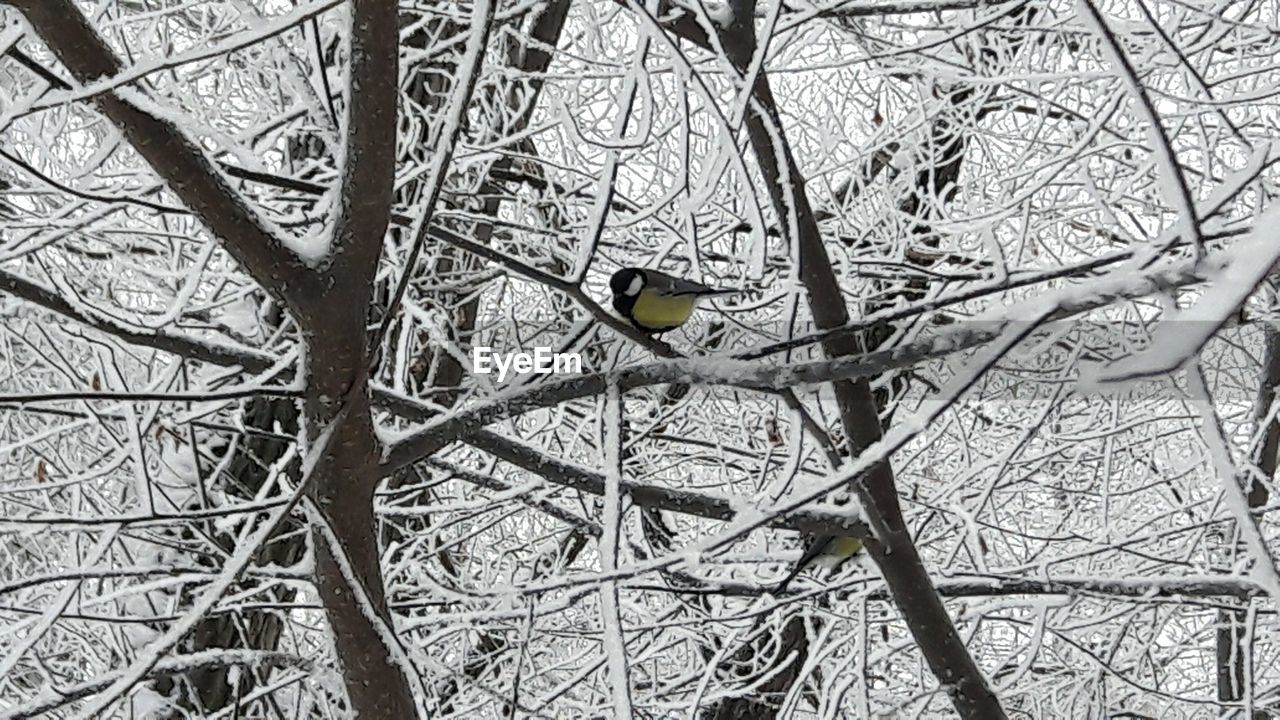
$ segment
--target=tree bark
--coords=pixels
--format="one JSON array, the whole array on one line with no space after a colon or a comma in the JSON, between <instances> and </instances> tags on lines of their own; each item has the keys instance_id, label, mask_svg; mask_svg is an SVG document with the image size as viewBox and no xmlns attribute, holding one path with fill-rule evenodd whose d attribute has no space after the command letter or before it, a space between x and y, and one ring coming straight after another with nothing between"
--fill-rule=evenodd
<instances>
[{"instance_id":1,"label":"tree bark","mask_svg":"<svg viewBox=\"0 0 1280 720\"><path fill-rule=\"evenodd\" d=\"M1247 611L1243 609L1224 609L1217 612L1216 649L1216 675L1218 699L1224 702L1237 703L1245 697L1245 684L1248 680L1246 661L1249 655L1246 643L1252 642L1247 630ZM1267 323L1262 373L1255 415L1258 422L1265 422L1276 399L1276 392L1280 384L1280 333ZM1280 419L1274 419L1266 425L1255 459L1259 471L1269 482L1274 481L1280 460ZM1246 492L1249 506L1257 514L1267 503L1270 495L1268 487L1252 478ZM1266 717L1266 713L1256 709L1252 717L1256 720Z\"/></svg>"},{"instance_id":2,"label":"tree bark","mask_svg":"<svg viewBox=\"0 0 1280 720\"><path fill-rule=\"evenodd\" d=\"M209 714L232 706L268 680L260 671L233 673L230 665L213 664L194 668L186 673L164 677L156 682L156 690L169 696L176 689L182 689L172 700L174 706L168 717L176 718ZM247 610L229 612L207 617L195 628L181 647L189 654L218 648L276 651L285 621L274 610ZM277 438L248 433L239 438L227 451L233 453L222 478L211 478L229 496L251 501L257 496L270 474L270 469L285 453L289 443ZM297 431L297 407L292 401L259 397L247 402L242 417L245 427L271 433L277 426L283 434ZM257 560L260 564L290 567L304 558L306 545L299 521L290 518L259 551ZM272 601L286 604L295 600L296 592L289 588L279 587L267 592ZM226 553L234 552L230 536L218 532L212 537ZM300 478L296 461L286 472L295 483ZM274 698L267 696L263 701L274 705Z\"/></svg>"},{"instance_id":3,"label":"tree bark","mask_svg":"<svg viewBox=\"0 0 1280 720\"><path fill-rule=\"evenodd\" d=\"M312 268L275 236L222 178L215 164L170 120L153 115L111 91L96 94L93 101L259 285L291 310L303 332L306 393L303 409L306 436L313 441L327 430L333 432L330 457L317 458L307 495L337 539L332 544L315 535L316 586L331 626L353 710L362 717L410 718L416 715L409 679L394 660L397 648L389 626L373 518L372 496L380 477L368 386L370 362L365 333L373 279L389 219L395 163L399 41L397 5L394 0L352 0L350 91L341 192L331 247L320 268ZM86 84L115 76L124 68L71 0L11 0L80 84Z\"/></svg>"},{"instance_id":4,"label":"tree bark","mask_svg":"<svg viewBox=\"0 0 1280 720\"><path fill-rule=\"evenodd\" d=\"M877 537L865 544L868 552L879 567L892 596L935 677L946 690L959 716L976 720L996 720L1007 715L960 637L927 573L902 516L892 467L886 460L874 466L853 488ZM799 248L799 276L807 292L810 311L819 330L848 325L849 315L805 190L805 181L792 154L766 72L761 68L756 74L747 115L748 135L784 235ZM851 456L857 455L882 437L878 408L867 380L834 382L834 390ZM736 69L745 76L757 47L753 20L754 0L734 3L734 21L720 33L720 41ZM716 714L718 718L771 716L777 712L773 707L743 697L723 704ZM856 337L837 337L822 344L827 357L854 355L862 350ZM801 663L795 661L786 672L791 683ZM793 218L796 237L789 237Z\"/></svg>"},{"instance_id":5,"label":"tree bark","mask_svg":"<svg viewBox=\"0 0 1280 720\"><path fill-rule=\"evenodd\" d=\"M306 435L313 441L325 430L333 433L330 456L319 459L307 494L325 527L312 527L316 585L334 636L352 708L358 716L373 718L411 718L417 715L410 679L395 658L400 655L383 586L373 501L380 479L377 469L380 447L374 431L369 388L371 361L366 332L375 274L389 221L396 157L399 21L395 0L354 0L352 5L350 91L340 200L331 249L320 269L321 291L304 293L297 319L306 344L305 369L307 396L303 403Z\"/></svg>"}]
</instances>

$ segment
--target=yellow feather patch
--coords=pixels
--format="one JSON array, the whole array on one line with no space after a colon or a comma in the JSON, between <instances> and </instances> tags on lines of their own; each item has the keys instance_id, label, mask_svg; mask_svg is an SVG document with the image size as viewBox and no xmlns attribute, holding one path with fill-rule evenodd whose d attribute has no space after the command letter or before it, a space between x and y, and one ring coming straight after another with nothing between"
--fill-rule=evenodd
<instances>
[{"instance_id":1,"label":"yellow feather patch","mask_svg":"<svg viewBox=\"0 0 1280 720\"><path fill-rule=\"evenodd\" d=\"M664 329L678 327L687 321L696 307L698 297L690 295L671 297L665 297L644 289L640 294L632 308L631 315L636 323L650 329Z\"/></svg>"},{"instance_id":2,"label":"yellow feather patch","mask_svg":"<svg viewBox=\"0 0 1280 720\"><path fill-rule=\"evenodd\" d=\"M832 554L842 557L846 557L851 556L862 549L862 542L856 538L846 537L838 537L833 540L831 544Z\"/></svg>"}]
</instances>

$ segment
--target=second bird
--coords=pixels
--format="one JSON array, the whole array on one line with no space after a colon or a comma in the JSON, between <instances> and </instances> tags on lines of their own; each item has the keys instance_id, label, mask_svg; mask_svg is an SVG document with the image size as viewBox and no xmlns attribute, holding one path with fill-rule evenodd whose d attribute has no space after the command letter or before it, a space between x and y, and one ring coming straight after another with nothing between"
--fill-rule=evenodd
<instances>
[{"instance_id":1,"label":"second bird","mask_svg":"<svg viewBox=\"0 0 1280 720\"><path fill-rule=\"evenodd\" d=\"M610 285L615 310L635 327L646 333L657 334L679 327L689 319L701 298L735 293L735 290L717 289L662 273L654 270L626 267L615 272L611 278Z\"/></svg>"}]
</instances>

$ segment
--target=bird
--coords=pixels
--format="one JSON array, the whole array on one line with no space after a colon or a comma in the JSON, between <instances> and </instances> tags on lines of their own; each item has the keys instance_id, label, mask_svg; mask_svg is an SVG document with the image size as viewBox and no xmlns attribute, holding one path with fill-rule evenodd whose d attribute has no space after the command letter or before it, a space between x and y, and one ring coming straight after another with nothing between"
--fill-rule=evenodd
<instances>
[{"instance_id":1,"label":"bird","mask_svg":"<svg viewBox=\"0 0 1280 720\"><path fill-rule=\"evenodd\" d=\"M613 274L610 280L614 309L625 319L642 332L656 335L679 327L688 321L701 298L732 294L739 291L713 288L695 282L675 277L655 270L632 267L624 267Z\"/></svg>"},{"instance_id":2,"label":"bird","mask_svg":"<svg viewBox=\"0 0 1280 720\"><path fill-rule=\"evenodd\" d=\"M788 574L776 587L775 593L780 594L785 592L791 581L809 566L815 563L823 567L829 572L833 572L864 549L861 539L851 537L822 535L815 538Z\"/></svg>"}]
</instances>

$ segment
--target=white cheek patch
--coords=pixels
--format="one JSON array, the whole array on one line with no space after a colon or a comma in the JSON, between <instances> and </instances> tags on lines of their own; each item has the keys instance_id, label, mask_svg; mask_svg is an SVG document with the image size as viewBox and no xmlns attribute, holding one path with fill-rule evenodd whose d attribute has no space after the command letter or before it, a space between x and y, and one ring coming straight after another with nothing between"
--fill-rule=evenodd
<instances>
[{"instance_id":1,"label":"white cheek patch","mask_svg":"<svg viewBox=\"0 0 1280 720\"><path fill-rule=\"evenodd\" d=\"M631 296L635 296L640 293L644 283L640 277L635 277L626 291L624 295Z\"/></svg>"}]
</instances>

